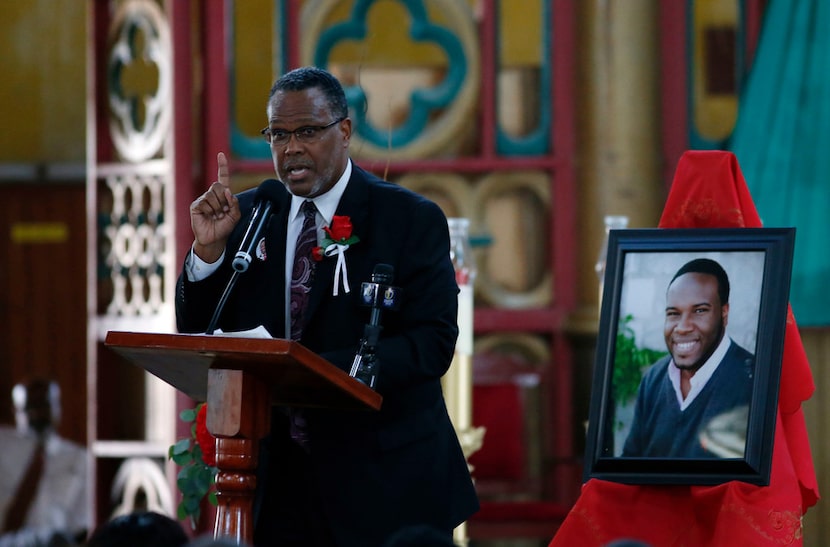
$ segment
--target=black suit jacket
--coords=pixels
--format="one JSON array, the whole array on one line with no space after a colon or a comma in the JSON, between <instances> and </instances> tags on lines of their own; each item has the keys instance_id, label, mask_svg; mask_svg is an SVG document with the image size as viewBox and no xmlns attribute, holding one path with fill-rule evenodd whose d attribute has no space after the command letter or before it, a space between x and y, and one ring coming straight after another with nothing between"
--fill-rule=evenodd
<instances>
[{"instance_id":1,"label":"black suit jacket","mask_svg":"<svg viewBox=\"0 0 830 547\"><path fill-rule=\"evenodd\" d=\"M379 412L307 411L307 419L312 448L308 457L314 477L314 489L319 495L339 545L379 545L393 533L408 525L428 524L448 531L478 510L478 502L466 464L444 403L440 380L451 362L457 335L457 286L449 254L449 237L446 217L436 204L404 188L382 181L353 164L352 175L335 213L351 217L353 233L361 239L345 252L351 291L346 295L341 284L338 296L333 296L334 256L317 263L308 310L308 320L300 342L348 373L371 310L360 303L361 282L368 281L377 263L394 266L394 285L403 288L400 310L382 312L382 330L377 356L381 365L376 388L384 400ZM266 229L266 260L256 259L239 279L219 321L219 328L228 331L264 326L277 338L285 333L285 250L290 194L284 192ZM231 273L230 265L250 216L254 191L239 194L243 217L229 241L222 268L206 280L194 283L181 274L176 291L177 323L182 332L203 332ZM273 452L266 457L269 479L290 470L294 462L286 461L287 425L280 412L275 411L271 439L263 445ZM257 527L275 515L258 514Z\"/></svg>"}]
</instances>

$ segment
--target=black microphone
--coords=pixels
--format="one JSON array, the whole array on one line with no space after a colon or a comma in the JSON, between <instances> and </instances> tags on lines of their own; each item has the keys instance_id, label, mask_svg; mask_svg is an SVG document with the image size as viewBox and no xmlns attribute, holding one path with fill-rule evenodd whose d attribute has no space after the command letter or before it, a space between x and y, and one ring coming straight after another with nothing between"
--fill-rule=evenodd
<instances>
[{"instance_id":1,"label":"black microphone","mask_svg":"<svg viewBox=\"0 0 830 547\"><path fill-rule=\"evenodd\" d=\"M379 365L376 355L376 351L381 330L380 320L382 310L396 310L399 306L402 289L390 285L394 278L394 270L392 266L385 264L376 264L371 277L371 282L363 282L361 296L362 304L372 308L369 322L364 328L364 334L349 374L356 379L371 388L375 387Z\"/></svg>"},{"instance_id":2,"label":"black microphone","mask_svg":"<svg viewBox=\"0 0 830 547\"><path fill-rule=\"evenodd\" d=\"M273 204L278 201L280 194L284 189L282 184L274 179L267 179L260 184L256 191L254 199L255 204L252 213L250 222L244 235L239 249L234 258L232 264L233 269L239 272L246 272L252 260L252 255L265 225L270 216Z\"/></svg>"},{"instance_id":3,"label":"black microphone","mask_svg":"<svg viewBox=\"0 0 830 547\"><path fill-rule=\"evenodd\" d=\"M394 276L394 269L391 265L385 264L377 264L375 267L371 276L371 282L366 282L362 284L362 289L361 296L363 305L372 307L369 324L373 326L378 326L380 322L381 311L385 309L397 309L399 305L399 296L402 289L391 286Z\"/></svg>"},{"instance_id":4,"label":"black microphone","mask_svg":"<svg viewBox=\"0 0 830 547\"><path fill-rule=\"evenodd\" d=\"M241 244L232 264L234 270L219 300L206 330L206 334L212 335L216 328L219 318L240 274L246 272L251 261L251 255L274 206L279 200L280 194L285 191L283 185L275 179L267 179L260 184L255 193L254 201L255 203L250 222L247 228Z\"/></svg>"}]
</instances>

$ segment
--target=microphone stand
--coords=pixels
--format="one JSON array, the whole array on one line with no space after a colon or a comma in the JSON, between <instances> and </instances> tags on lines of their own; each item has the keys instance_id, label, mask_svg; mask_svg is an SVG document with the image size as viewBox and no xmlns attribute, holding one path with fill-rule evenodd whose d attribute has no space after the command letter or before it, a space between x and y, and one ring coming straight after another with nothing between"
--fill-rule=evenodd
<instances>
[{"instance_id":1,"label":"microphone stand","mask_svg":"<svg viewBox=\"0 0 830 547\"><path fill-rule=\"evenodd\" d=\"M280 198L280 192L284 191L280 182L274 179L267 179L260 184L256 191L254 207L251 214L251 219L242 240L241 245L232 262L233 272L217 305L205 333L209 335L213 334L222 311L238 279L239 274L247 271L251 261L251 255L259 237L270 218L272 207Z\"/></svg>"},{"instance_id":2,"label":"microphone stand","mask_svg":"<svg viewBox=\"0 0 830 547\"><path fill-rule=\"evenodd\" d=\"M365 325L363 334L358 351L356 354L349 375L371 388L375 388L379 366L379 362L376 353L379 338L382 327L379 325L370 323Z\"/></svg>"},{"instance_id":3,"label":"microphone stand","mask_svg":"<svg viewBox=\"0 0 830 547\"><path fill-rule=\"evenodd\" d=\"M233 288L235 285L241 271L235 269L232 274L226 287L215 309L214 313L204 334L212 335L214 332L220 316L228 298L231 293Z\"/></svg>"},{"instance_id":4,"label":"microphone stand","mask_svg":"<svg viewBox=\"0 0 830 547\"><path fill-rule=\"evenodd\" d=\"M371 282L363 284L361 296L363 304L372 307L369 323L365 325L363 336L353 362L349 375L373 389L375 388L380 364L376 352L382 327L380 323L382 309L397 309L399 302L399 296L401 289L387 285L393 281L393 267L386 264L376 264L371 277Z\"/></svg>"}]
</instances>

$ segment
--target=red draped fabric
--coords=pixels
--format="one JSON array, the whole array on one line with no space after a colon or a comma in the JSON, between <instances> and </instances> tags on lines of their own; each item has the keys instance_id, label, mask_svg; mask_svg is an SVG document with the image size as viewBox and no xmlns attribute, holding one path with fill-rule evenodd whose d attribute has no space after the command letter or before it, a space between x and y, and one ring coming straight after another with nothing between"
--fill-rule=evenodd
<instances>
[{"instance_id":1,"label":"red draped fabric","mask_svg":"<svg viewBox=\"0 0 830 547\"><path fill-rule=\"evenodd\" d=\"M801 516L820 498L801 404L813 394L814 382L791 308L788 313L770 482L769 486L761 487L736 481L714 486L676 486L626 485L593 479L584 484L579 498L550 543L550 547L601 546L622 538L637 540L656 547L675 546L802 545ZM729 151L686 151L679 161L669 196L659 224L659 228L694 228L763 227L735 156Z\"/></svg>"}]
</instances>

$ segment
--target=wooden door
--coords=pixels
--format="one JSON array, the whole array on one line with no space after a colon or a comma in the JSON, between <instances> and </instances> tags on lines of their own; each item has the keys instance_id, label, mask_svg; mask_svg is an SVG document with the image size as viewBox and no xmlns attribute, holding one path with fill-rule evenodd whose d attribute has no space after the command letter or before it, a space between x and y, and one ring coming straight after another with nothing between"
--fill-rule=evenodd
<instances>
[{"instance_id":1,"label":"wooden door","mask_svg":"<svg viewBox=\"0 0 830 547\"><path fill-rule=\"evenodd\" d=\"M62 416L59 433L81 444L86 444L86 378L85 321L86 310L85 207L83 182L52 184L35 181L5 184L1 188L6 211L0 217L0 284L0 359L4 372L0 377L0 423L10 424L14 421L11 400L11 389L15 383L37 377L57 380L62 392Z\"/></svg>"}]
</instances>

